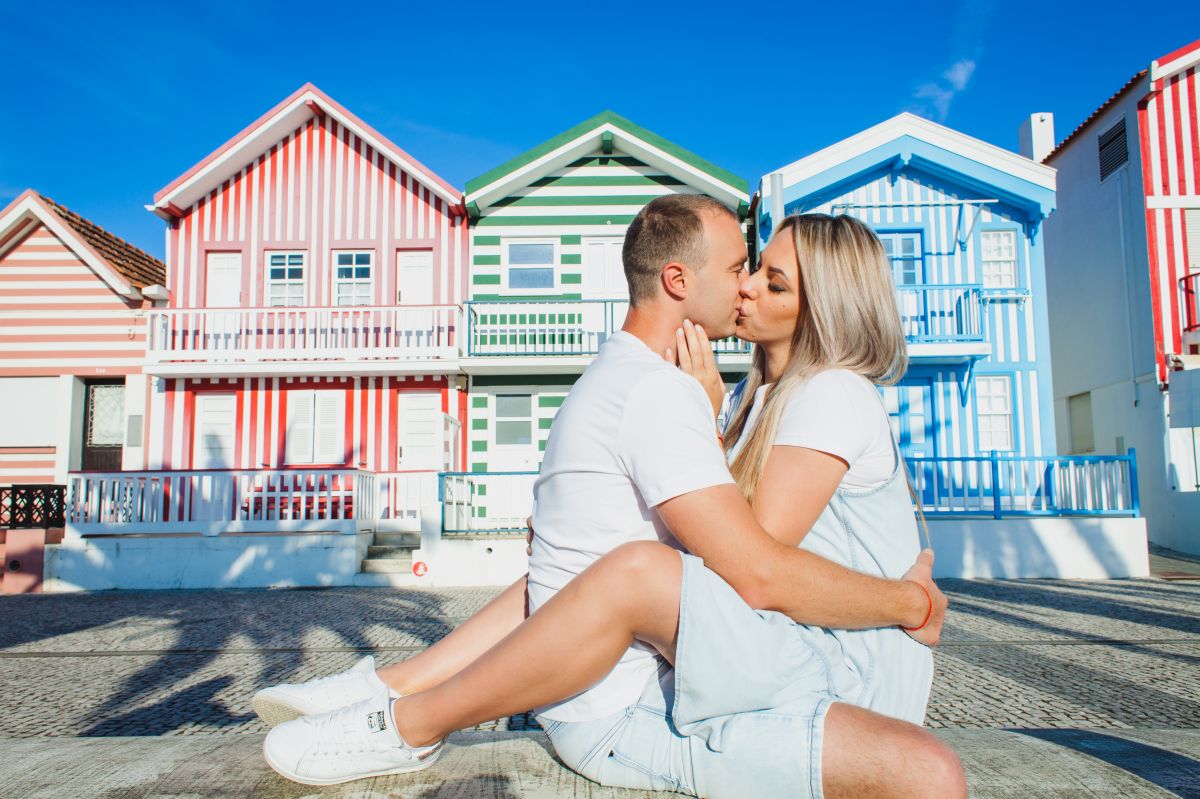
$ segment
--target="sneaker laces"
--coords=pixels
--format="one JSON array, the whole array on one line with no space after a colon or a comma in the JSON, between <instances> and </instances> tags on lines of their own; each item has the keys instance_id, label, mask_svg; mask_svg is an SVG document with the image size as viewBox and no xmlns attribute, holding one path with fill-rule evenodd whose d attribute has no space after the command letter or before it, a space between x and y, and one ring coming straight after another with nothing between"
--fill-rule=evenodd
<instances>
[{"instance_id":1,"label":"sneaker laces","mask_svg":"<svg viewBox=\"0 0 1200 799\"><path fill-rule=\"evenodd\" d=\"M314 717L306 717L315 727L317 745L315 754L319 756L340 756L398 748L388 740L386 747L380 747L373 736L385 733L372 733L365 730L362 722L357 722L358 716L365 711L358 705L353 705L334 712ZM390 701L384 710L390 718Z\"/></svg>"}]
</instances>

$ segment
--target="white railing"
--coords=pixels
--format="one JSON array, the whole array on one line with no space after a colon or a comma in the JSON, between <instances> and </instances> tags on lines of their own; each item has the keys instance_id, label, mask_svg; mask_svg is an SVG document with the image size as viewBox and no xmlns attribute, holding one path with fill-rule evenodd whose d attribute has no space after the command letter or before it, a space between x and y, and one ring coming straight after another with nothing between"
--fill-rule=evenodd
<instances>
[{"instance_id":1,"label":"white railing","mask_svg":"<svg viewBox=\"0 0 1200 799\"><path fill-rule=\"evenodd\" d=\"M597 300L518 300L472 301L466 303L467 337L466 356L554 356L565 355L584 356L598 354L601 345L623 325L628 308L628 301L615 299ZM750 353L750 344L731 337L713 342L714 351L719 354Z\"/></svg>"},{"instance_id":2,"label":"white railing","mask_svg":"<svg viewBox=\"0 0 1200 799\"><path fill-rule=\"evenodd\" d=\"M423 306L396 306L296 307L156 310L149 313L147 352L151 362L190 361L227 362L253 362L291 360L428 360L457 357L460 308L452 305L427 305Z\"/></svg>"},{"instance_id":3,"label":"white railing","mask_svg":"<svg viewBox=\"0 0 1200 799\"><path fill-rule=\"evenodd\" d=\"M899 285L895 288L905 337L909 343L935 343L980 342L984 340L981 286L972 284L955 285Z\"/></svg>"},{"instance_id":4,"label":"white railing","mask_svg":"<svg viewBox=\"0 0 1200 799\"><path fill-rule=\"evenodd\" d=\"M438 483L437 472L430 470L390 473L381 473L377 475L379 502L376 529L419 530L422 508L434 508L437 501Z\"/></svg>"},{"instance_id":5,"label":"white railing","mask_svg":"<svg viewBox=\"0 0 1200 799\"><path fill-rule=\"evenodd\" d=\"M467 473L458 472L439 474L439 498L442 508L442 533L447 536L481 534L526 534L526 519L532 511L533 485L537 477L537 472L495 472Z\"/></svg>"},{"instance_id":6,"label":"white railing","mask_svg":"<svg viewBox=\"0 0 1200 799\"><path fill-rule=\"evenodd\" d=\"M67 527L80 535L189 532L212 536L228 532L281 532L314 531L354 533L361 529L372 529L383 508L378 476L369 472L346 469L319 469L315 470L218 470L119 472L112 473L84 472L69 474L65 513Z\"/></svg>"},{"instance_id":7,"label":"white railing","mask_svg":"<svg viewBox=\"0 0 1200 799\"><path fill-rule=\"evenodd\" d=\"M1127 456L1065 456L1021 457L994 454L990 457L944 458L912 458L906 460L915 494L927 515L1003 517L1018 516L1136 516L1140 515L1135 452L1131 449Z\"/></svg>"}]
</instances>

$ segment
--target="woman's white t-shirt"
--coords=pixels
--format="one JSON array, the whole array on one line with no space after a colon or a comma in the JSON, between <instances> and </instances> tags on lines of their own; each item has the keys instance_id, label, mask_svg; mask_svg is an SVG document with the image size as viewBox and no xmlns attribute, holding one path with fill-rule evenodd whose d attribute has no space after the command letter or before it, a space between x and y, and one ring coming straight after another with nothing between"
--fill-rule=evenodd
<instances>
[{"instance_id":1,"label":"woman's white t-shirt","mask_svg":"<svg viewBox=\"0 0 1200 799\"><path fill-rule=\"evenodd\" d=\"M877 488L890 478L896 466L889 419L874 385L857 373L842 369L833 369L818 373L797 387L785 404L773 444L803 447L834 455L850 465L838 487L852 489ZM756 391L744 430L750 431L757 422L769 384ZM744 434L728 454L731 462L747 438Z\"/></svg>"}]
</instances>

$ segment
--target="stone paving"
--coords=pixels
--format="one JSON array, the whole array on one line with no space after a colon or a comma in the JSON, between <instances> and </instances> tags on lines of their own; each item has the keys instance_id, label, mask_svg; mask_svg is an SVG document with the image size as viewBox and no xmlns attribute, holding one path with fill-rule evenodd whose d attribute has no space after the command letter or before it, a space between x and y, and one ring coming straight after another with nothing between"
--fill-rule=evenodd
<instances>
[{"instance_id":1,"label":"stone paving","mask_svg":"<svg viewBox=\"0 0 1200 799\"><path fill-rule=\"evenodd\" d=\"M293 589L277 590L134 592L0 597L0 683L10 701L0 720L0 738L263 733L265 729L248 708L248 699L260 685L317 677L348 666L364 653L373 651L381 665L405 658L437 640L490 599L494 590ZM1055 728L1200 729L1200 582L1148 580L1096 582L1042 581L943 581L953 604L942 646L936 652L937 673L928 715L929 726L943 728ZM484 727L523 730L533 723L520 715Z\"/></svg>"}]
</instances>

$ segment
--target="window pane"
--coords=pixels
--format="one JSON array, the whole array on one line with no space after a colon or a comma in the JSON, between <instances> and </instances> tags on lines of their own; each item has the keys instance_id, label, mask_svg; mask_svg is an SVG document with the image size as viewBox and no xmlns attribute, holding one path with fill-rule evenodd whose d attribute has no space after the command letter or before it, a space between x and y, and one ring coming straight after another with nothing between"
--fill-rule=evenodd
<instances>
[{"instance_id":1,"label":"window pane","mask_svg":"<svg viewBox=\"0 0 1200 799\"><path fill-rule=\"evenodd\" d=\"M270 257L270 264L274 266L284 265L285 256L281 254L272 254Z\"/></svg>"},{"instance_id":2,"label":"window pane","mask_svg":"<svg viewBox=\"0 0 1200 799\"><path fill-rule=\"evenodd\" d=\"M357 265L370 265L371 261L371 253L356 253L354 263Z\"/></svg>"},{"instance_id":3,"label":"window pane","mask_svg":"<svg viewBox=\"0 0 1200 799\"><path fill-rule=\"evenodd\" d=\"M496 395L495 400L495 417L500 418L522 418L529 419L532 415L532 395Z\"/></svg>"},{"instance_id":4,"label":"window pane","mask_svg":"<svg viewBox=\"0 0 1200 799\"><path fill-rule=\"evenodd\" d=\"M508 246L509 264L516 265L528 264L547 265L552 265L554 256L554 245L547 243L510 243Z\"/></svg>"},{"instance_id":5,"label":"window pane","mask_svg":"<svg viewBox=\"0 0 1200 799\"><path fill-rule=\"evenodd\" d=\"M339 266L337 270L337 277L340 279L351 279L353 276L353 267L347 267Z\"/></svg>"},{"instance_id":6,"label":"window pane","mask_svg":"<svg viewBox=\"0 0 1200 799\"><path fill-rule=\"evenodd\" d=\"M496 444L501 445L528 445L532 443L532 424L528 421L498 421L496 427Z\"/></svg>"},{"instance_id":7,"label":"window pane","mask_svg":"<svg viewBox=\"0 0 1200 799\"><path fill-rule=\"evenodd\" d=\"M552 289L554 285L554 268L540 268L536 269L522 268L509 270L509 287L527 289Z\"/></svg>"}]
</instances>

